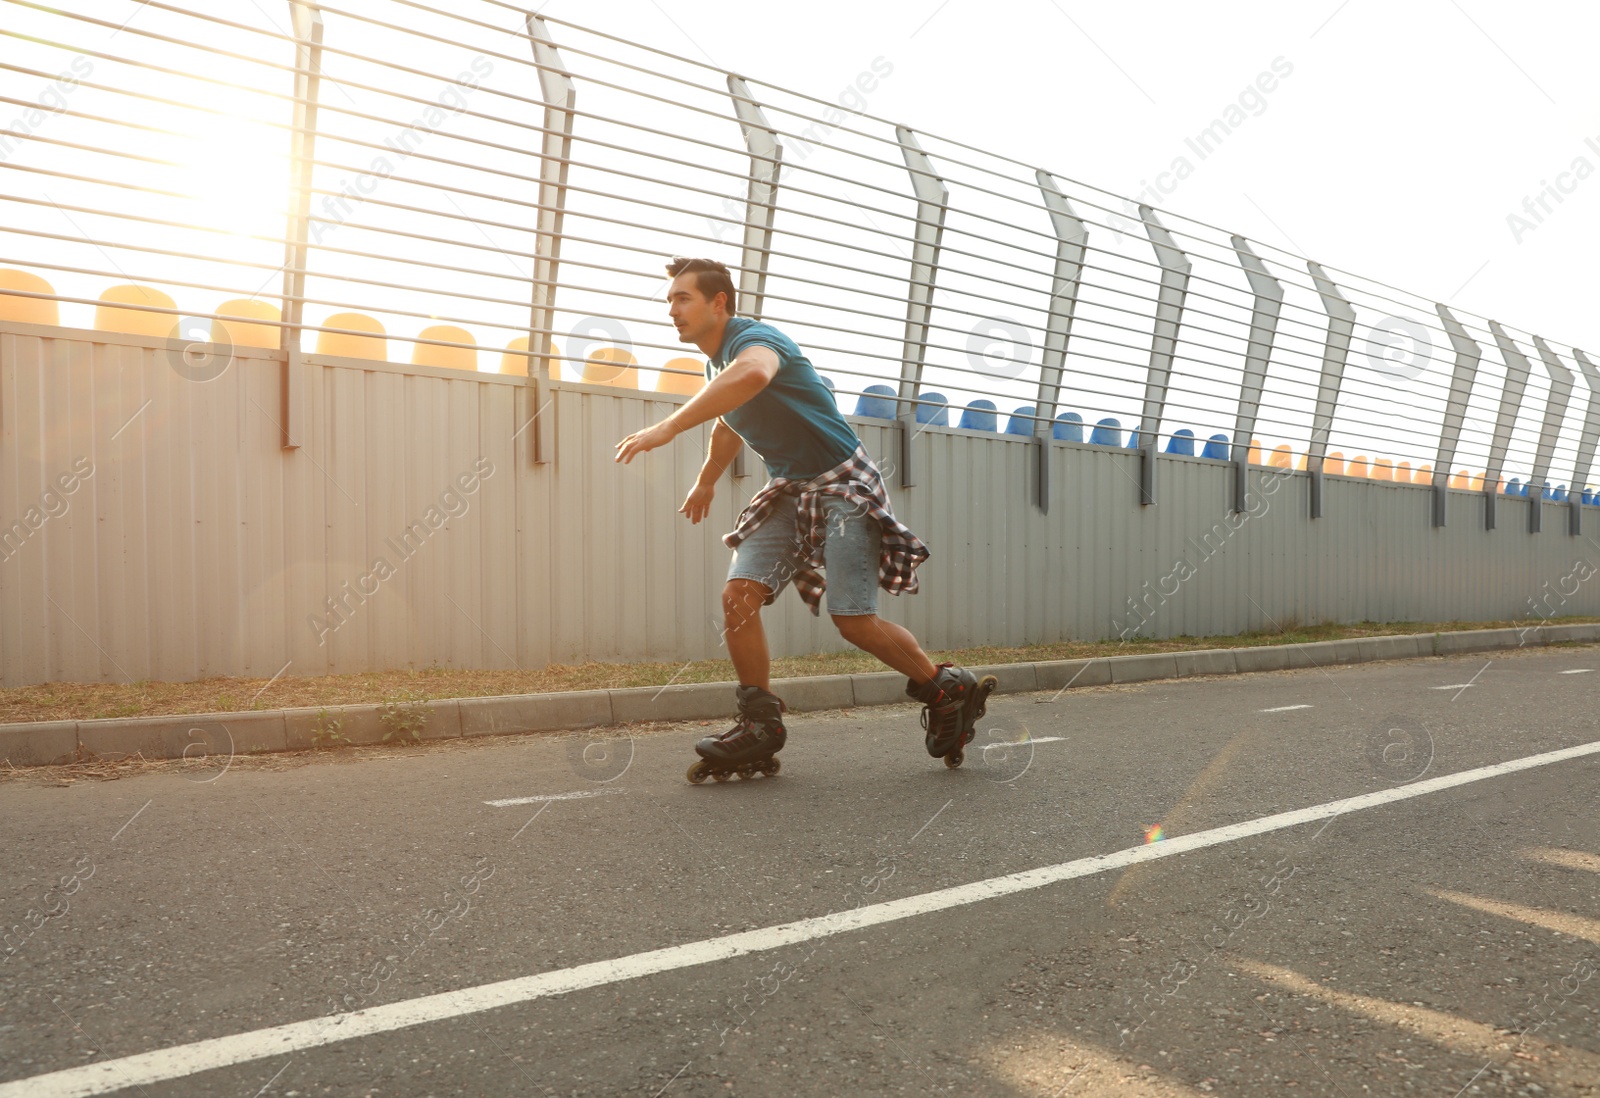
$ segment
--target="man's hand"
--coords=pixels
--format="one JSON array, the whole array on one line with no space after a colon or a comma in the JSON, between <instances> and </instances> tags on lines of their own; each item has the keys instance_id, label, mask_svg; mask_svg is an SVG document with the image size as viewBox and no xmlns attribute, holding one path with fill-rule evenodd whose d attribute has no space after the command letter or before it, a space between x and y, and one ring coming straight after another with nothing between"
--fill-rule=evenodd
<instances>
[{"instance_id":1,"label":"man's hand","mask_svg":"<svg viewBox=\"0 0 1600 1098\"><path fill-rule=\"evenodd\" d=\"M678 430L669 421L665 420L648 428L630 435L616 445L616 455L614 460L625 464L630 462L634 456L667 444L677 436Z\"/></svg>"},{"instance_id":2,"label":"man's hand","mask_svg":"<svg viewBox=\"0 0 1600 1098\"><path fill-rule=\"evenodd\" d=\"M697 524L707 517L714 494L714 483L697 483L691 490L679 512L687 516L691 524Z\"/></svg>"}]
</instances>

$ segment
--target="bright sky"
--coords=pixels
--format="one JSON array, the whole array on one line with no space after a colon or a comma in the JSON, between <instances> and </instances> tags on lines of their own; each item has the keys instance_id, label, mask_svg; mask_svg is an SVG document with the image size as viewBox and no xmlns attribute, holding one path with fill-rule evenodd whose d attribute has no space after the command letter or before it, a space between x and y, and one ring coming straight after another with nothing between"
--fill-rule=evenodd
<instances>
[{"instance_id":1,"label":"bright sky","mask_svg":"<svg viewBox=\"0 0 1600 1098\"><path fill-rule=\"evenodd\" d=\"M1011 172L1011 187L975 169L947 168L952 193L935 324L927 381L958 403L987 394L1005 411L1030 399L1037 372L1008 368L1006 354L1037 364L1053 246L1044 214L972 189L978 184L1037 206L1030 167L1050 169L1088 221L1106 221L1092 187L1151 202L1174 231L1199 232L1178 214L1220 227L1196 253L1224 259L1228 231L1248 236L1285 281L1310 281L1276 247L1420 296L1387 306L1356 291L1386 292L1336 275L1357 300L1358 326L1333 446L1428 462L1453 360L1428 303L1438 300L1513 327L1535 368L1509 472L1527 466L1548 383L1526 334L1600 351L1584 248L1600 227L1600 91L1589 77L1600 12L1573 4L1535 4L1510 11L1475 0L1386 5L1360 0L1314 6L1255 3L1108 5L953 0L875 6L822 0L802 8L645 0L550 0L542 12L913 127L943 171L950 158ZM196 76L282 89L287 48L244 31L200 23L158 2L64 0L61 7L106 21L94 27L7 3L0 27L64 44L7 43L0 61L44 73L67 72L173 101L141 100L11 70L0 73L1 112L40 102L178 131L178 137L52 114L39 135L174 162L115 161L57 143L0 147L4 163L170 190L191 198L144 194L54 175L0 170L1 219L60 235L53 243L0 232L0 263L32 259L87 271L45 272L63 293L94 298L116 270L198 284L169 290L183 307L206 312L226 297L277 293L283 246L248 238L280 234L284 131L241 119L282 119L283 102L194 80ZM380 315L393 335L414 335L433 319L465 325L483 347L503 347L526 323L532 223L539 115L532 71L491 56L509 36L473 30L389 0L331 2L326 44L421 69L419 76L332 54L324 58L323 132L316 185L330 191L372 185L371 202L344 204L320 195L310 294L308 322L349 306ZM654 256L690 249L737 261L737 230L713 222L746 163L725 94L699 93L573 53L581 109L656 126L661 136L580 118L572 185L622 196L573 198L556 341L572 350L613 341L601 325L574 332L583 314L617 314L641 363L655 366L682 352L663 325ZM826 150L799 157L791 141L782 197L769 310L843 389L892 378L903 330L909 202L905 170ZM1091 226L1091 243L1108 251L1097 289L1084 291L1066 406L1136 424L1148 349L1148 303L1142 335L1115 331L1117 288L1151 276L1147 241ZM1176 376L1166 427L1231 432L1245 282L1230 275L1234 289L1194 285L1229 302L1191 304L1235 319L1189 318L1201 348ZM1315 294L1291 288L1278 346L1289 368L1270 375L1260 437L1304 443L1324 321ZM1415 379L1368 370L1367 336L1386 311L1433 327L1433 354ZM419 114L426 106L360 88L364 82L445 104L443 124L414 150L473 166L440 165L392 152L394 178L361 177L400 130L382 120ZM944 370L971 361L963 349L1011 323L1023 333L1021 349L1000 348L993 384ZM288 28L286 3L232 0L203 9L258 29ZM1475 394L1460 465L1482 466L1493 400ZM117 203L153 218L228 228L229 238L86 213ZM1552 480L1565 480L1588 392L1578 383ZM783 109L822 109L757 87L778 129L796 120ZM214 255L255 269L119 250L116 243ZM472 0L449 7L510 30L511 10ZM898 159L898 149L838 132L834 142L872 157ZM704 109L701 113L596 86L604 78ZM1201 134L1231 110L1238 125L1201 155ZM717 86L717 75L662 59L655 67ZM563 45L624 53L554 24ZM198 26L233 58L186 49ZM938 140L974 145L1029 166L1003 166ZM93 53L133 54L175 71L134 68ZM342 11L401 21L410 34L364 25ZM66 323L87 324L89 306L64 306ZM841 237L872 245L876 258L836 246ZM339 254L331 248L403 257L408 263ZM440 199L429 180L474 192ZM892 139L888 125L858 121L857 128ZM458 102L502 121L456 114ZM688 162L665 169L650 151Z\"/></svg>"}]
</instances>

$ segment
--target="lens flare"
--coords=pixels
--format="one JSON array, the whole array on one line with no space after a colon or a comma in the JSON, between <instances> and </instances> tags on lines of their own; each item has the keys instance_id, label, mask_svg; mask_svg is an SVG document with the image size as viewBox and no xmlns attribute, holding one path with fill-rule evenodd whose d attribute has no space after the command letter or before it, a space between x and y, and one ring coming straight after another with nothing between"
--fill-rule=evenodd
<instances>
[{"instance_id":1,"label":"lens flare","mask_svg":"<svg viewBox=\"0 0 1600 1098\"><path fill-rule=\"evenodd\" d=\"M1144 832L1145 840L1145 844L1151 844L1160 841L1165 838L1164 829L1162 825L1158 824Z\"/></svg>"}]
</instances>

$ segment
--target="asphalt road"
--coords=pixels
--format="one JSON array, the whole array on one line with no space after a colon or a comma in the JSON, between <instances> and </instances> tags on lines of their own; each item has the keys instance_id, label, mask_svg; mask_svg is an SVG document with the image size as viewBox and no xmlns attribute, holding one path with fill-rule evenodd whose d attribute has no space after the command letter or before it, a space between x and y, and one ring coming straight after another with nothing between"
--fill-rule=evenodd
<instances>
[{"instance_id":1,"label":"asphalt road","mask_svg":"<svg viewBox=\"0 0 1600 1098\"><path fill-rule=\"evenodd\" d=\"M779 778L690 786L683 778L699 722L594 736L522 736L390 750L163 763L121 780L53 784L40 772L0 783L0 916L9 929L0 958L0 1095L860 1095L1600 1095L1600 750L1534 757L1600 742L1600 649L1584 647L996 697L962 771L925 756L915 706L793 716ZM1336 810L1268 817L1378 793Z\"/></svg>"}]
</instances>

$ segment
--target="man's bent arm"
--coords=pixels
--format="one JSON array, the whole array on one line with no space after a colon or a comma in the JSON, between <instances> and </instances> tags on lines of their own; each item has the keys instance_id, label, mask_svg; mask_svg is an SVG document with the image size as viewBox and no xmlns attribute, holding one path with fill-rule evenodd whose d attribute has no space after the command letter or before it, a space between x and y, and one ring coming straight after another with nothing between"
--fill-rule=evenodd
<instances>
[{"instance_id":1,"label":"man's bent arm","mask_svg":"<svg viewBox=\"0 0 1600 1098\"><path fill-rule=\"evenodd\" d=\"M741 406L766 387L778 370L779 362L776 353L766 346L748 347L698 394L663 421L679 433L718 417Z\"/></svg>"},{"instance_id":2,"label":"man's bent arm","mask_svg":"<svg viewBox=\"0 0 1600 1098\"><path fill-rule=\"evenodd\" d=\"M697 486L712 486L726 469L744 444L742 438L724 422L719 419L713 429L706 460L697 479Z\"/></svg>"}]
</instances>

